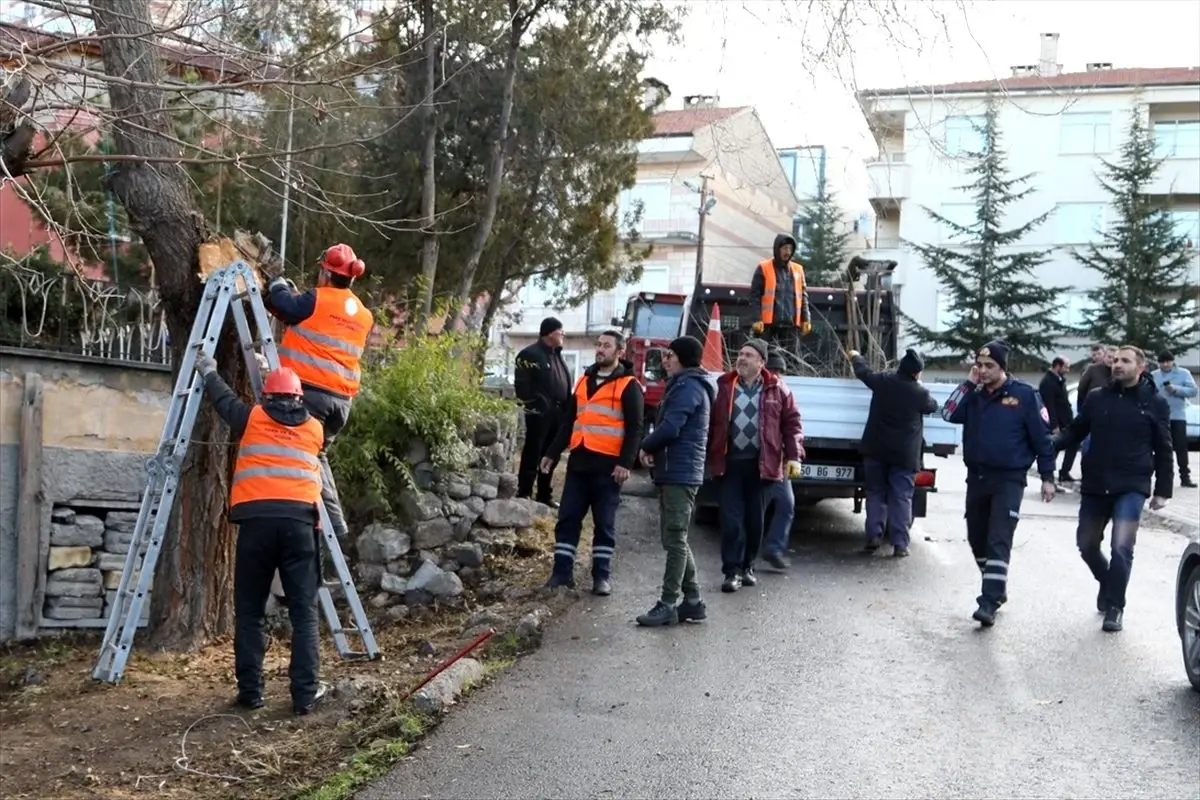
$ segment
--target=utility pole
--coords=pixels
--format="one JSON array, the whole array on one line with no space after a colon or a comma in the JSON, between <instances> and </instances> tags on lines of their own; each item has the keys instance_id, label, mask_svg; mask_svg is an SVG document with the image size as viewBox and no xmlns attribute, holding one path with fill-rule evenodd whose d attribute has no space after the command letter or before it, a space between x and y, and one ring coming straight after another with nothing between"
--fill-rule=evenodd
<instances>
[{"instance_id":1,"label":"utility pole","mask_svg":"<svg viewBox=\"0 0 1200 800\"><path fill-rule=\"evenodd\" d=\"M711 175L702 174L699 192L698 215L697 246L695 269L695 279L691 305L689 312L692 319L698 323L701 321L700 312L702 305L702 299L700 289L703 282L704 251L706 219L716 204L716 199L708 188ZM702 323L707 326L707 320Z\"/></svg>"}]
</instances>

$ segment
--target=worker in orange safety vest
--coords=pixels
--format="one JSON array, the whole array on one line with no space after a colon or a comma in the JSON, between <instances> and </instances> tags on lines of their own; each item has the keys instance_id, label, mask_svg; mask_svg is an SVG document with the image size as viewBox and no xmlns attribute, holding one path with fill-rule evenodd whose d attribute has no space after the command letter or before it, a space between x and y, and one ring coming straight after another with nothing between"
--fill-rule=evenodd
<instances>
[{"instance_id":1,"label":"worker in orange safety vest","mask_svg":"<svg viewBox=\"0 0 1200 800\"><path fill-rule=\"evenodd\" d=\"M334 534L344 540L348 532L326 453L328 446L348 421L352 400L358 394L361 376L360 362L374 323L373 315L351 288L354 280L365 273L365 265L347 244L335 244L321 254L316 287L303 293L297 292L281 275L268 283L268 310L288 326L278 348L281 365L295 371L302 383L304 404L324 427L325 443L320 458L324 480L322 496Z\"/></svg>"},{"instance_id":2,"label":"worker in orange safety vest","mask_svg":"<svg viewBox=\"0 0 1200 800\"><path fill-rule=\"evenodd\" d=\"M789 234L780 234L774 239L773 258L759 262L751 282L750 293L751 301L759 306L759 320L751 325L753 333L763 336L768 342L793 353L799 346L799 338L811 331L811 315L803 265L792 260L796 247L796 240ZM772 354L767 363L768 368L777 371L785 369L784 361L776 354Z\"/></svg>"},{"instance_id":3,"label":"worker in orange safety vest","mask_svg":"<svg viewBox=\"0 0 1200 800\"><path fill-rule=\"evenodd\" d=\"M264 706L262 669L265 652L265 614L273 576L277 570L289 601L287 605L292 634L289 674L294 714L307 715L326 692L318 679L319 659L317 600L320 581L317 534L322 483L319 455L326 441L321 423L303 406L301 381L294 371L284 367L270 373L264 380L261 405L248 405L220 378L214 358L198 357L195 369L203 376L205 392L239 444L231 487L229 521L238 524L234 581L236 703L252 710Z\"/></svg>"}]
</instances>

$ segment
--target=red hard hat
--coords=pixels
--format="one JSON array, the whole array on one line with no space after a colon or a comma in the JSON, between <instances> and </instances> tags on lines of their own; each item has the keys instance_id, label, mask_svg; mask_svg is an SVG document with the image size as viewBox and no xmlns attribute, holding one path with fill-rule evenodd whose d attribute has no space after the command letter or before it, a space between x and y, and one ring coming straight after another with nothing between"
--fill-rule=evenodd
<instances>
[{"instance_id":1,"label":"red hard hat","mask_svg":"<svg viewBox=\"0 0 1200 800\"><path fill-rule=\"evenodd\" d=\"M322 268L334 273L353 278L361 277L365 272L365 263L357 258L352 248L348 245L341 243L332 246L323 252L320 261Z\"/></svg>"},{"instance_id":2,"label":"red hard hat","mask_svg":"<svg viewBox=\"0 0 1200 800\"><path fill-rule=\"evenodd\" d=\"M298 374L293 369L286 367L281 367L268 374L264 382L263 389L263 395L285 395L302 396L303 392Z\"/></svg>"}]
</instances>

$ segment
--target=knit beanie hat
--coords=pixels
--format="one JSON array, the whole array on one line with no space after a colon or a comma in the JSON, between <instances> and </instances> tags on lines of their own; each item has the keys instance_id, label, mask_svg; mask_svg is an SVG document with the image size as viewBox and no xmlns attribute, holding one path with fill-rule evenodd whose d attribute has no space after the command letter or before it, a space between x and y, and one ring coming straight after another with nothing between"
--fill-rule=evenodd
<instances>
[{"instance_id":1,"label":"knit beanie hat","mask_svg":"<svg viewBox=\"0 0 1200 800\"><path fill-rule=\"evenodd\" d=\"M703 354L703 346L700 341L691 336L683 336L672 341L668 349L674 353L684 368L694 368L700 366Z\"/></svg>"},{"instance_id":2,"label":"knit beanie hat","mask_svg":"<svg viewBox=\"0 0 1200 800\"><path fill-rule=\"evenodd\" d=\"M539 331L539 336L544 337L564 328L563 323L555 317L551 316L544 319L541 323Z\"/></svg>"},{"instance_id":3,"label":"knit beanie hat","mask_svg":"<svg viewBox=\"0 0 1200 800\"><path fill-rule=\"evenodd\" d=\"M765 362L768 357L768 346L766 341L758 338L750 338L742 345L745 347L747 346L753 348L760 356Z\"/></svg>"},{"instance_id":4,"label":"knit beanie hat","mask_svg":"<svg viewBox=\"0 0 1200 800\"><path fill-rule=\"evenodd\" d=\"M910 376L914 376L923 371L924 367L923 359L916 349L908 348L899 363L898 372L904 375Z\"/></svg>"},{"instance_id":5,"label":"knit beanie hat","mask_svg":"<svg viewBox=\"0 0 1200 800\"><path fill-rule=\"evenodd\" d=\"M1001 369L1006 369L1010 349L1005 341L997 339L989 342L978 351L978 356L990 358L996 362Z\"/></svg>"}]
</instances>

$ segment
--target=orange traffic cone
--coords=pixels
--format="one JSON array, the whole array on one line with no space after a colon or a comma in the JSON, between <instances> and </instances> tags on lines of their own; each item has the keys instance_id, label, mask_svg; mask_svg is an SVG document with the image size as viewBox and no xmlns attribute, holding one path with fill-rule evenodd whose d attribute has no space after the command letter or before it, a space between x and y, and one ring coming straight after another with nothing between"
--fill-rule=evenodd
<instances>
[{"instance_id":1,"label":"orange traffic cone","mask_svg":"<svg viewBox=\"0 0 1200 800\"><path fill-rule=\"evenodd\" d=\"M710 320L708 325L702 357L702 368L711 372L725 372L725 360L724 343L720 325L720 314L719 305L714 303L712 309Z\"/></svg>"}]
</instances>

